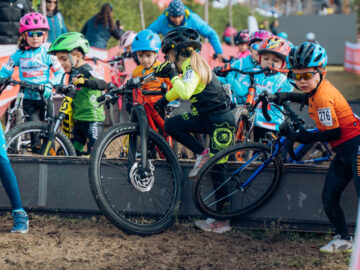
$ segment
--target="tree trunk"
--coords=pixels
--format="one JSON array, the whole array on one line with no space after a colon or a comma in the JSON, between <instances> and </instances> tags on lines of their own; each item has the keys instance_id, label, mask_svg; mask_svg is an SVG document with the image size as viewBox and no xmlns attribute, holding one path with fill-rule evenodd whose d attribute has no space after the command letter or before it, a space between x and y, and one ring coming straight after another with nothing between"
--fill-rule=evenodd
<instances>
[{"instance_id":1,"label":"tree trunk","mask_svg":"<svg viewBox=\"0 0 360 270\"><path fill-rule=\"evenodd\" d=\"M209 21L209 0L206 0L204 6L204 19L206 22L207 24Z\"/></svg>"},{"instance_id":2,"label":"tree trunk","mask_svg":"<svg viewBox=\"0 0 360 270\"><path fill-rule=\"evenodd\" d=\"M139 8L140 18L140 22L142 30L146 29L145 28L144 13L143 8L143 4L142 0L139 0Z\"/></svg>"},{"instance_id":3,"label":"tree trunk","mask_svg":"<svg viewBox=\"0 0 360 270\"><path fill-rule=\"evenodd\" d=\"M47 13L46 8L46 0L41 0L41 14L42 12L43 16L46 16Z\"/></svg>"},{"instance_id":4,"label":"tree trunk","mask_svg":"<svg viewBox=\"0 0 360 270\"><path fill-rule=\"evenodd\" d=\"M228 0L228 12L229 20L230 28L233 28L233 22L232 7L232 0ZM230 38L231 41L231 45L234 46L234 38L232 35Z\"/></svg>"}]
</instances>

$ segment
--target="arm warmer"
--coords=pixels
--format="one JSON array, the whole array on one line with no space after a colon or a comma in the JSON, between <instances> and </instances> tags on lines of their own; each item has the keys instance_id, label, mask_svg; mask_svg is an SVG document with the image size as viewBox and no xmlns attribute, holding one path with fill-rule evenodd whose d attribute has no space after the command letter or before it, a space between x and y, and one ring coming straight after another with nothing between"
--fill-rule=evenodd
<instances>
[{"instance_id":1,"label":"arm warmer","mask_svg":"<svg viewBox=\"0 0 360 270\"><path fill-rule=\"evenodd\" d=\"M107 84L104 80L100 79L87 79L89 80L85 80L84 86L90 89L98 90L102 91L107 89Z\"/></svg>"},{"instance_id":2,"label":"arm warmer","mask_svg":"<svg viewBox=\"0 0 360 270\"><path fill-rule=\"evenodd\" d=\"M299 135L297 139L297 141L301 143L306 144L316 141L326 142L333 141L337 139L341 136L341 128L339 127L337 128L324 131L313 132L309 132L303 129L300 130Z\"/></svg>"}]
</instances>

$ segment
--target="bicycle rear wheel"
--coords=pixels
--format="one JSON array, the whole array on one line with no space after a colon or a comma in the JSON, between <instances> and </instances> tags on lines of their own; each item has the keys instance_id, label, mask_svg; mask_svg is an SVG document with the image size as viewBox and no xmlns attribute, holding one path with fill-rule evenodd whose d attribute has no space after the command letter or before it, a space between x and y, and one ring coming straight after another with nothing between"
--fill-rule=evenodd
<instances>
[{"instance_id":1,"label":"bicycle rear wheel","mask_svg":"<svg viewBox=\"0 0 360 270\"><path fill-rule=\"evenodd\" d=\"M282 161L277 155L271 158L271 153L270 148L263 144L259 143L247 143L243 144L236 144L218 153L206 163L199 173L198 179L193 183L192 192L193 200L200 211L209 216L218 219L226 219L243 215L263 204L265 200L269 198L280 182L282 177ZM241 161L235 158L240 153L242 157ZM229 160L225 163L221 163L225 159Z\"/></svg>"},{"instance_id":2,"label":"bicycle rear wheel","mask_svg":"<svg viewBox=\"0 0 360 270\"><path fill-rule=\"evenodd\" d=\"M5 135L6 140L7 144L7 150L8 154L25 155L40 155L44 144L48 141L47 132L47 127L45 123L33 121L34 122L26 122L15 127L9 130ZM53 142L49 151L48 156L76 156L76 152L71 142L67 136L60 131L58 131Z\"/></svg>"},{"instance_id":3,"label":"bicycle rear wheel","mask_svg":"<svg viewBox=\"0 0 360 270\"><path fill-rule=\"evenodd\" d=\"M149 129L147 156L151 172L146 178L139 174L139 167L141 163L140 138L138 124L129 123L115 126L108 129L96 143L90 158L89 173L90 186L95 199L99 207L111 222L124 231L141 235L148 235L161 232L171 225L174 221L181 193L181 170L174 153L163 137ZM159 159L160 155L164 159Z\"/></svg>"}]
</instances>

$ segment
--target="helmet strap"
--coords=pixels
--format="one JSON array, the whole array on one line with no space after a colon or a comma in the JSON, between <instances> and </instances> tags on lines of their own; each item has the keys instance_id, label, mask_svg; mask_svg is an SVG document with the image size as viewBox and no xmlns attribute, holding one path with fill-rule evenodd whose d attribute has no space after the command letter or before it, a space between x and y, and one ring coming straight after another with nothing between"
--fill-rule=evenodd
<instances>
[{"instance_id":1,"label":"helmet strap","mask_svg":"<svg viewBox=\"0 0 360 270\"><path fill-rule=\"evenodd\" d=\"M71 55L71 52L66 53L68 54L68 57L70 61L71 65L71 72L74 68L75 70L75 67L73 59Z\"/></svg>"}]
</instances>

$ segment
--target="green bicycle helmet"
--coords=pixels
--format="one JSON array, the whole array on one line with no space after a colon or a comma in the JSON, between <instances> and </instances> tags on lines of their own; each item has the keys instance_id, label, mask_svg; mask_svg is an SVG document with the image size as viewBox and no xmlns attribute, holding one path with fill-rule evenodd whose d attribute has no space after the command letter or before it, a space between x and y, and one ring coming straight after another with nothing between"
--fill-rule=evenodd
<instances>
[{"instance_id":1,"label":"green bicycle helmet","mask_svg":"<svg viewBox=\"0 0 360 270\"><path fill-rule=\"evenodd\" d=\"M51 45L48 51L48 54L56 54L56 52L60 52L61 51L66 52L70 52L77 48L82 50L83 53L86 54L88 53L90 48L88 40L85 38L83 34L76 32L69 32L59 36Z\"/></svg>"}]
</instances>

